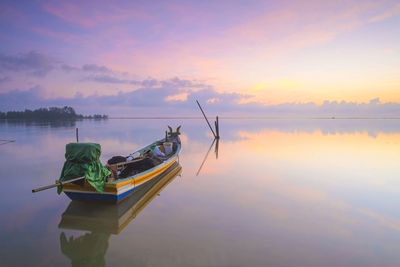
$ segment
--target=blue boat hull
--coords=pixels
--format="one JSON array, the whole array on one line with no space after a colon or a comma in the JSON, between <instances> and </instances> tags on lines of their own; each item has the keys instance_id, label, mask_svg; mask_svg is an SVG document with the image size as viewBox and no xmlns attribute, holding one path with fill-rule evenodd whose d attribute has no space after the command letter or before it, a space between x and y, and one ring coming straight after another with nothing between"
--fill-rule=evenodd
<instances>
[{"instance_id":1,"label":"blue boat hull","mask_svg":"<svg viewBox=\"0 0 400 267\"><path fill-rule=\"evenodd\" d=\"M140 187L136 187L122 194L118 195L108 194L95 193L67 192L63 192L72 200L87 200L102 201L114 203L117 203L127 197L139 188Z\"/></svg>"}]
</instances>

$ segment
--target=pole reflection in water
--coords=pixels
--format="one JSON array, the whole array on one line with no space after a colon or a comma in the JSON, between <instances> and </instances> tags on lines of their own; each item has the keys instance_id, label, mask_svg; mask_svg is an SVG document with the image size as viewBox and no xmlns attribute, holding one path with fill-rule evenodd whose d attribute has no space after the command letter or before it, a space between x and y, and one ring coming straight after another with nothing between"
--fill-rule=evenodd
<instances>
[{"instance_id":1,"label":"pole reflection in water","mask_svg":"<svg viewBox=\"0 0 400 267\"><path fill-rule=\"evenodd\" d=\"M219 143L219 138L215 138L211 144L201 164L196 174L197 177L200 173L202 168L206 161L211 150L215 142L215 150L214 150L216 157L216 159L218 159Z\"/></svg>"},{"instance_id":2,"label":"pole reflection in water","mask_svg":"<svg viewBox=\"0 0 400 267\"><path fill-rule=\"evenodd\" d=\"M91 233L86 233L76 238L72 236L67 238L63 231L60 235L60 244L61 252L71 260L72 266L105 266L105 257L108 247L108 242L111 234L118 235L161 191L181 173L181 167L178 163L174 163L165 173L154 178L142 186L129 197L117 205L116 204L76 201L72 201L63 214L58 227L62 229L89 231Z\"/></svg>"}]
</instances>

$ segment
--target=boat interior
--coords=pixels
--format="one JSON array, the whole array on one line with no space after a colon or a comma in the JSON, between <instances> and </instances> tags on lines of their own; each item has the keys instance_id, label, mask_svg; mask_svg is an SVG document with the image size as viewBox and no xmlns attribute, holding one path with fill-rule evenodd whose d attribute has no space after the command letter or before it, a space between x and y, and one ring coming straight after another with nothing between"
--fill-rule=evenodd
<instances>
[{"instance_id":1,"label":"boat interior","mask_svg":"<svg viewBox=\"0 0 400 267\"><path fill-rule=\"evenodd\" d=\"M172 143L172 151L166 153L164 146L164 142L158 141L142 151L133 153L137 155L132 156L133 154L126 157L122 156L115 156L108 160L106 166L112 173L109 181L126 178L148 170L160 164L171 157L174 156L178 148L178 142L174 140L175 141L169 142ZM155 152L156 149L159 152Z\"/></svg>"}]
</instances>

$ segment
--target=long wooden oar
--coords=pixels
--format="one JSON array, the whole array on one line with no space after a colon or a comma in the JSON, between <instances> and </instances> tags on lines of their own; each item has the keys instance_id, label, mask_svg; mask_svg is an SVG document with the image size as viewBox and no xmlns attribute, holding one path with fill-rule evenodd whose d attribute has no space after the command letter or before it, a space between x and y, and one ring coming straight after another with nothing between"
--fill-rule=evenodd
<instances>
[{"instance_id":1,"label":"long wooden oar","mask_svg":"<svg viewBox=\"0 0 400 267\"><path fill-rule=\"evenodd\" d=\"M69 180L60 182L50 185L41 187L34 189L32 189L32 193L33 193L45 190L59 186L61 186L68 183L74 182L80 180L85 179L85 176L80 177Z\"/></svg>"}]
</instances>

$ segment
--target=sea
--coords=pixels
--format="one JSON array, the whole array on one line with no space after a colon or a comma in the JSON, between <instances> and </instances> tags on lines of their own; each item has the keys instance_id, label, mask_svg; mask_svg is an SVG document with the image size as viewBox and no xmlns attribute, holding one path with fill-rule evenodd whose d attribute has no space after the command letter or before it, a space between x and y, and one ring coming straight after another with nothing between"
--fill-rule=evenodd
<instances>
[{"instance_id":1,"label":"sea","mask_svg":"<svg viewBox=\"0 0 400 267\"><path fill-rule=\"evenodd\" d=\"M203 118L159 118L88 120L72 122L0 122L0 266L400 266L400 119L379 119L223 118L219 118L220 138L217 142ZM175 129L180 125L182 148L179 158L180 172L150 194L140 207L130 200L114 206L96 203L91 206L71 201L65 194L58 195L55 188L32 194L32 188L52 184L59 178L63 164L66 144L76 141L76 127L79 134L79 142L93 142L101 144L103 164L113 156L125 156L163 137L169 125Z\"/></svg>"}]
</instances>

